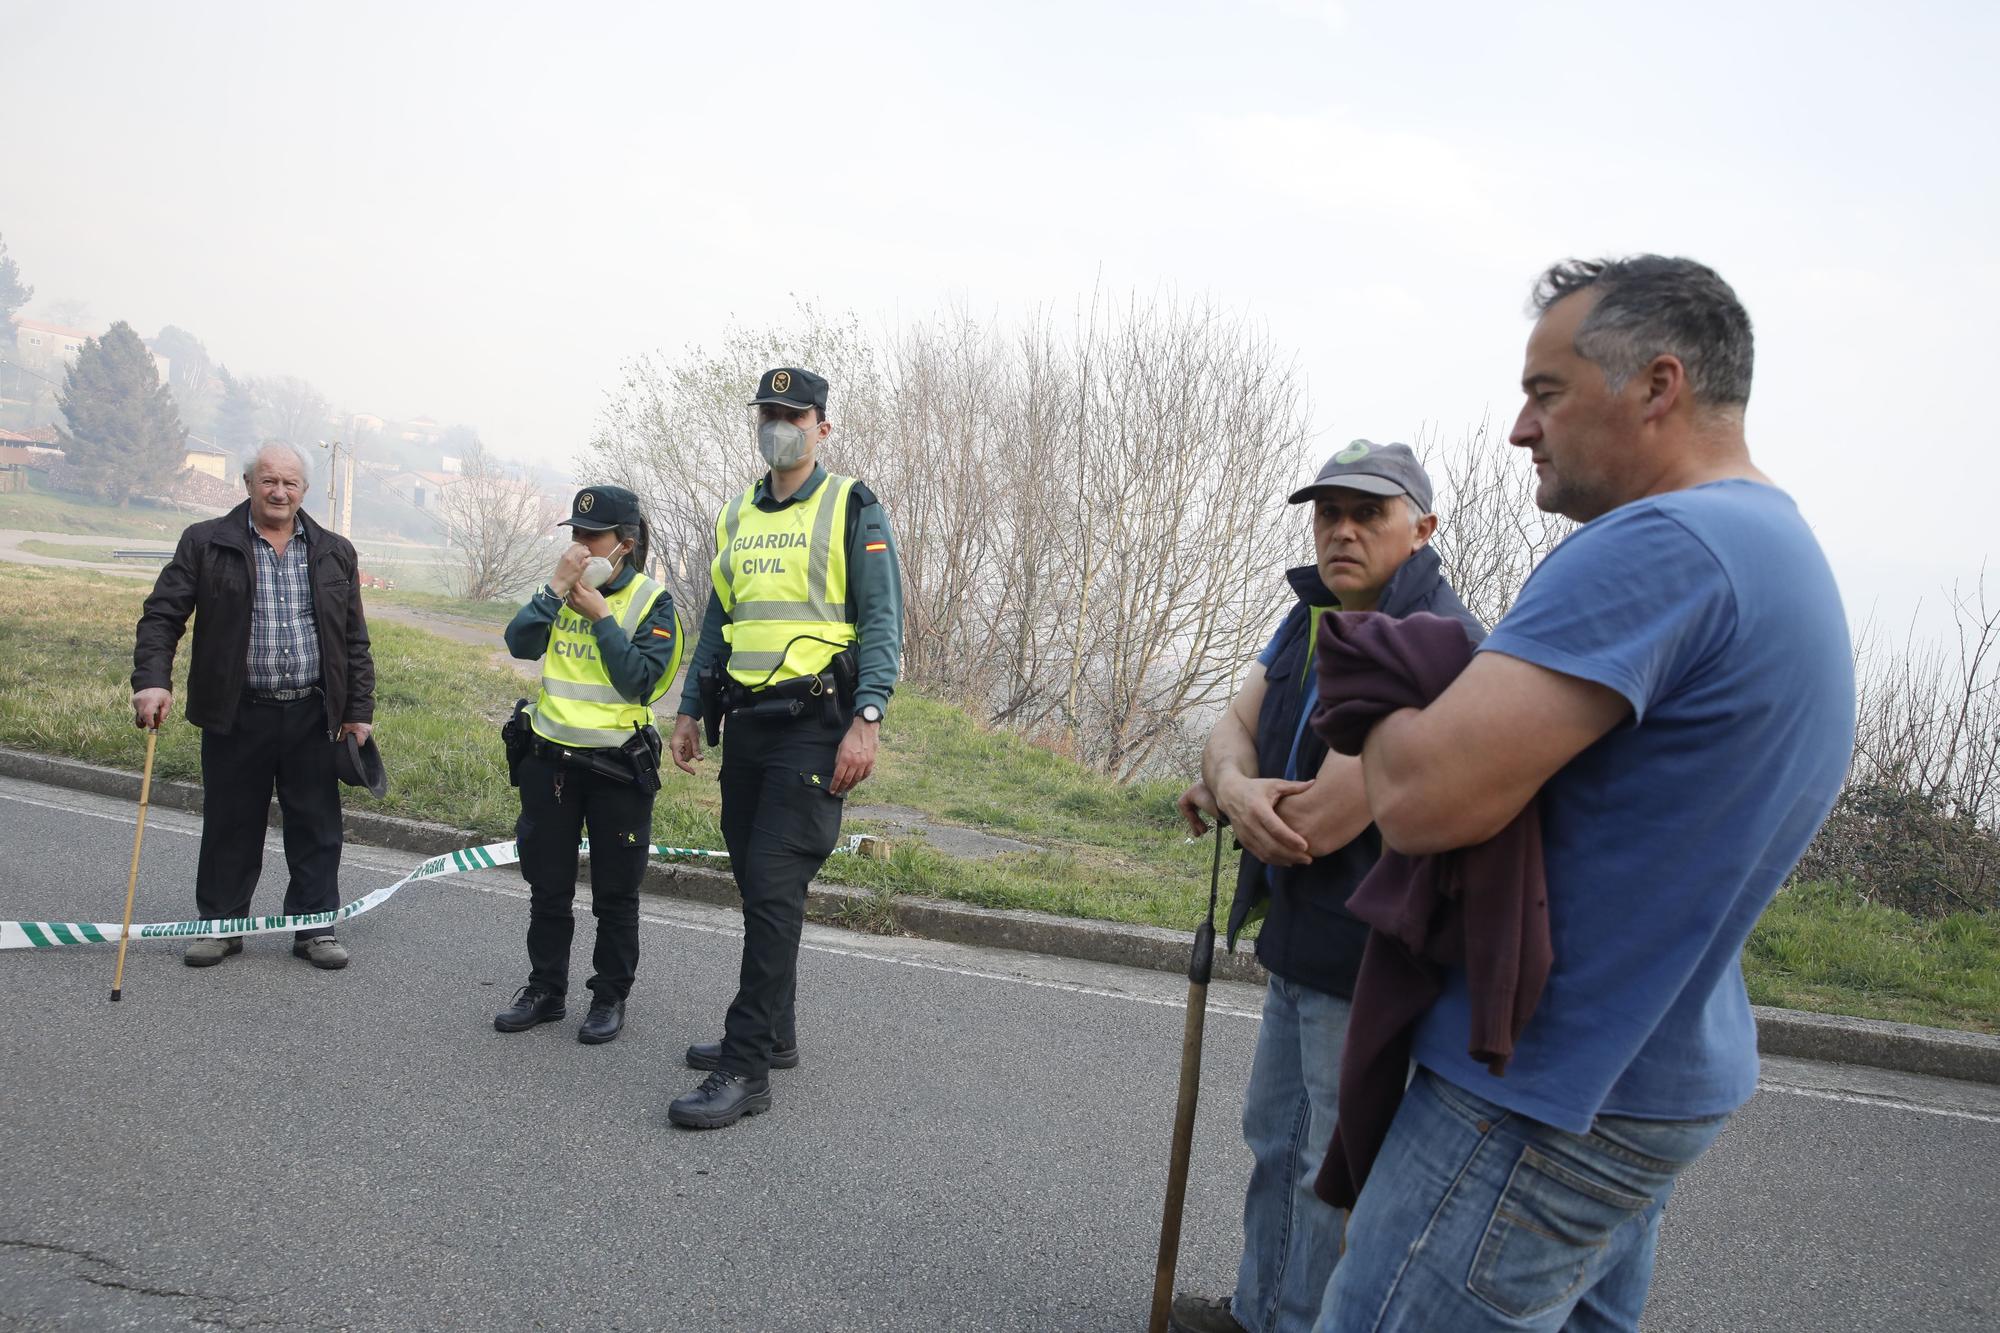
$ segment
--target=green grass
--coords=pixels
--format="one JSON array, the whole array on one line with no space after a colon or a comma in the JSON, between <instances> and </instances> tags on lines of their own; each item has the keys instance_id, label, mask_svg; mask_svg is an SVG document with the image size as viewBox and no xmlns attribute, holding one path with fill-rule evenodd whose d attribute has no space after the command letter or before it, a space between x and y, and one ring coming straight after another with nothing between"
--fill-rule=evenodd
<instances>
[{"instance_id":1,"label":"green grass","mask_svg":"<svg viewBox=\"0 0 2000 1333\"><path fill-rule=\"evenodd\" d=\"M1160 782L1121 786L1010 735L987 730L956 709L903 690L888 713L878 769L855 802L909 805L939 822L970 825L1037 843L1041 850L972 861L949 858L915 837L899 837L886 861L839 857L828 862L824 878L873 889L876 901L857 910L855 925L881 928L895 894L915 894L976 904L1191 929L1205 909L1210 845L1188 843L1172 809L1174 785ZM2000 1030L2000 914L1972 913L1929 922L1865 902L1850 888L1815 884L1787 888L1754 931L1744 961L1751 997L1758 1003L1991 1032ZM132 581L90 572L0 565L0 744L137 771L144 751L129 711L130 634L146 589ZM489 663L489 652L386 621L372 627L378 678L378 733L393 782L381 803L348 790L349 804L454 825L494 839L510 836L518 802L505 777L497 727L525 683ZM667 767L655 810L654 837L669 845L720 849L717 757L710 753L696 778ZM177 715L161 734L156 772L166 778L199 779L198 734Z\"/></svg>"},{"instance_id":2,"label":"green grass","mask_svg":"<svg viewBox=\"0 0 2000 1333\"><path fill-rule=\"evenodd\" d=\"M137 501L124 509L52 493L31 491L0 494L0 528L127 538L148 538L170 544L198 515L172 509L151 507Z\"/></svg>"},{"instance_id":3,"label":"green grass","mask_svg":"<svg viewBox=\"0 0 2000 1333\"><path fill-rule=\"evenodd\" d=\"M436 613L441 615L488 624L505 626L520 608L520 602L513 600L475 601L437 593L414 590L399 586L394 589L369 589L364 592L364 602L371 606L379 603Z\"/></svg>"},{"instance_id":4,"label":"green grass","mask_svg":"<svg viewBox=\"0 0 2000 1333\"><path fill-rule=\"evenodd\" d=\"M1931 921L1865 901L1852 886L1817 883L1791 886L1781 892L1755 928L1743 957L1750 997L1755 1003L1994 1033L2000 1032L2000 913L1966 912Z\"/></svg>"},{"instance_id":5,"label":"green grass","mask_svg":"<svg viewBox=\"0 0 2000 1333\"><path fill-rule=\"evenodd\" d=\"M65 544L38 540L24 540L19 545L20 549L30 553L89 563L130 563L137 567L149 567L152 562L114 562L112 554L114 549L159 549L171 551L165 544L149 543L127 546Z\"/></svg>"}]
</instances>

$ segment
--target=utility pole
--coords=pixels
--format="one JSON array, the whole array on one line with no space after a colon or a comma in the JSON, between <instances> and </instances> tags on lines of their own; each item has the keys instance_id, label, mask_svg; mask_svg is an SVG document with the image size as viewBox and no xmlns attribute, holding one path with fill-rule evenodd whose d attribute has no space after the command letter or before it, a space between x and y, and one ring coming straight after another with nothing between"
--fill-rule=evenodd
<instances>
[{"instance_id":1,"label":"utility pole","mask_svg":"<svg viewBox=\"0 0 2000 1333\"><path fill-rule=\"evenodd\" d=\"M351 540L353 535L353 496L355 480L355 460L351 446L347 451L342 482L341 497L340 534Z\"/></svg>"},{"instance_id":2,"label":"utility pole","mask_svg":"<svg viewBox=\"0 0 2000 1333\"><path fill-rule=\"evenodd\" d=\"M338 531L337 521L339 490L339 465L340 441L318 441L320 447L330 450L327 471L327 494L325 524L330 529Z\"/></svg>"}]
</instances>

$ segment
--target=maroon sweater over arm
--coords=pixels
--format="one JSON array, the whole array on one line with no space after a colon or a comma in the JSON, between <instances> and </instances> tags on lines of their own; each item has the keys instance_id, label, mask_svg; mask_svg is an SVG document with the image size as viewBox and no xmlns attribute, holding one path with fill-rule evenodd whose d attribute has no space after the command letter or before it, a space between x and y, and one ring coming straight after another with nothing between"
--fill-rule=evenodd
<instances>
[{"instance_id":1,"label":"maroon sweater over arm","mask_svg":"<svg viewBox=\"0 0 2000 1333\"><path fill-rule=\"evenodd\" d=\"M1471 993L1470 1052L1500 1076L1538 1002L1552 962L1538 807L1533 802L1500 833L1483 844L1438 855L1410 857L1387 849L1347 903L1348 910L1371 927L1354 993L1341 1067L1338 1123L1315 1185L1319 1196L1337 1207L1352 1208L1403 1097L1416 1026L1441 994L1448 969L1463 968ZM1374 723L1395 710L1431 704L1471 661L1473 647L1458 622L1423 613L1397 620L1368 612L1323 616L1317 648L1319 700L1310 725L1335 751L1358 756Z\"/></svg>"}]
</instances>

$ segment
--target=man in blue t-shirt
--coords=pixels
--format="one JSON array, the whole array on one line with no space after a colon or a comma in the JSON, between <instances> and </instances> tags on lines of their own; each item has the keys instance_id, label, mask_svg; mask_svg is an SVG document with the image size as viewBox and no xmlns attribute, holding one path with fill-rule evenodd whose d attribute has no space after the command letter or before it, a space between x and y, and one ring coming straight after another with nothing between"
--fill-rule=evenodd
<instances>
[{"instance_id":1,"label":"man in blue t-shirt","mask_svg":"<svg viewBox=\"0 0 2000 1333\"><path fill-rule=\"evenodd\" d=\"M1460 972L1416 1034L1416 1074L1349 1223L1349 1243L1321 1310L1319 1330L1636 1329L1650 1280L1660 1215L1675 1181L1756 1088L1756 1034L1738 961L1746 936L1832 807L1852 754L1854 699L1848 630L1830 569L1794 503L1752 464L1742 430L1753 362L1749 316L1718 274L1690 260L1648 257L1560 264L1541 277L1522 384L1528 397L1509 439L1533 457L1537 505L1584 524L1542 563L1462 676L1428 708L1395 712L1374 728L1362 757L1370 808L1384 842L1408 854L1439 853L1487 840L1539 795L1554 967L1504 1077L1468 1056L1469 998Z\"/></svg>"}]
</instances>

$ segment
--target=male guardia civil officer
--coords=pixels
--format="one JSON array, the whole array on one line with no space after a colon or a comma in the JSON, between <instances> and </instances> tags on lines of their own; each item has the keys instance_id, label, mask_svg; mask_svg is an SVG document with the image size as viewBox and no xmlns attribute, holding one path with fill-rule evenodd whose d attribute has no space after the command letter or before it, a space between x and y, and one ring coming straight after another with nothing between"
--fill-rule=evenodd
<instances>
[{"instance_id":1,"label":"male guardia civil officer","mask_svg":"<svg viewBox=\"0 0 2000 1333\"><path fill-rule=\"evenodd\" d=\"M525 604L504 632L512 656L544 663L540 691L533 707L519 707L503 733L521 805L517 834L521 873L531 888L528 983L493 1023L500 1032L517 1032L564 1017L580 839L587 829L592 866L592 910L597 923L591 1007L577 1034L580 1042L599 1045L618 1036L638 959L638 891L648 856L660 750L651 704L666 691L678 666L682 638L672 596L643 572L649 536L634 493L616 486L592 486L577 492L567 523L574 537L547 584Z\"/></svg>"},{"instance_id":2,"label":"male guardia civil officer","mask_svg":"<svg viewBox=\"0 0 2000 1333\"><path fill-rule=\"evenodd\" d=\"M727 1014L722 1041L689 1047L686 1063L709 1074L695 1090L670 1104L669 1119L689 1128L716 1128L770 1108L769 1069L795 1067L799 1058L794 1013L797 958L808 884L838 840L844 796L873 771L882 716L894 686L900 658L902 599L896 552L884 509L864 484L821 468L816 454L829 435L827 380L802 368L772 369L761 378L752 406L759 450L771 470L725 507L717 519L712 589L670 744L675 763L690 774L702 748L697 721L728 727L721 774L723 832L744 906L745 932L738 993Z\"/></svg>"}]
</instances>

